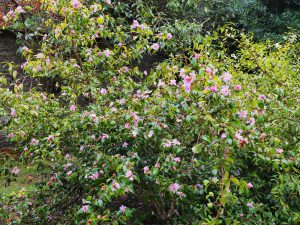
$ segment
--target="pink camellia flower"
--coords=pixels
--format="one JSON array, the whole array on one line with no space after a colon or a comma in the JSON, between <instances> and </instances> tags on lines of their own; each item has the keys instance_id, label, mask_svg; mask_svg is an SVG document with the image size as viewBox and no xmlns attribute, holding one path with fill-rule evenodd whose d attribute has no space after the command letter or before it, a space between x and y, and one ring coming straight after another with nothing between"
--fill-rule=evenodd
<instances>
[{"instance_id":1,"label":"pink camellia flower","mask_svg":"<svg viewBox=\"0 0 300 225\"><path fill-rule=\"evenodd\" d=\"M85 206L82 206L82 211L86 213L87 212L88 212L89 207L87 205L83 205Z\"/></svg>"},{"instance_id":2,"label":"pink camellia flower","mask_svg":"<svg viewBox=\"0 0 300 225\"><path fill-rule=\"evenodd\" d=\"M241 85L233 85L234 90L239 91L242 89Z\"/></svg>"},{"instance_id":3,"label":"pink camellia flower","mask_svg":"<svg viewBox=\"0 0 300 225\"><path fill-rule=\"evenodd\" d=\"M170 80L169 84L171 85L175 85L176 87L176 80Z\"/></svg>"},{"instance_id":4,"label":"pink camellia flower","mask_svg":"<svg viewBox=\"0 0 300 225\"><path fill-rule=\"evenodd\" d=\"M158 87L164 87L165 86L165 82L164 82L160 80L159 79Z\"/></svg>"},{"instance_id":5,"label":"pink camellia flower","mask_svg":"<svg viewBox=\"0 0 300 225\"><path fill-rule=\"evenodd\" d=\"M101 88L100 92L102 95L106 95L107 94L107 90L103 88Z\"/></svg>"},{"instance_id":6,"label":"pink camellia flower","mask_svg":"<svg viewBox=\"0 0 300 225\"><path fill-rule=\"evenodd\" d=\"M225 85L227 86L222 86L221 89L221 94L225 96L226 96L230 95L231 91L229 88L229 86Z\"/></svg>"},{"instance_id":7,"label":"pink camellia flower","mask_svg":"<svg viewBox=\"0 0 300 225\"><path fill-rule=\"evenodd\" d=\"M34 138L32 138L31 143L32 145L37 146L39 143L39 141Z\"/></svg>"},{"instance_id":8,"label":"pink camellia flower","mask_svg":"<svg viewBox=\"0 0 300 225\"><path fill-rule=\"evenodd\" d=\"M70 176L72 173L72 171L68 171L66 174L66 175Z\"/></svg>"},{"instance_id":9,"label":"pink camellia flower","mask_svg":"<svg viewBox=\"0 0 300 225\"><path fill-rule=\"evenodd\" d=\"M80 2L77 0L72 0L71 3L73 7L73 8L78 9L79 7Z\"/></svg>"},{"instance_id":10,"label":"pink camellia flower","mask_svg":"<svg viewBox=\"0 0 300 225\"><path fill-rule=\"evenodd\" d=\"M185 92L190 93L191 87L191 85L189 84L185 84L184 87Z\"/></svg>"},{"instance_id":11,"label":"pink camellia flower","mask_svg":"<svg viewBox=\"0 0 300 225\"><path fill-rule=\"evenodd\" d=\"M226 133L222 133L221 135L221 139L226 139Z\"/></svg>"},{"instance_id":12,"label":"pink camellia flower","mask_svg":"<svg viewBox=\"0 0 300 225\"><path fill-rule=\"evenodd\" d=\"M174 193L175 193L182 187L179 185L180 184L174 183L169 186L169 190Z\"/></svg>"},{"instance_id":13,"label":"pink camellia flower","mask_svg":"<svg viewBox=\"0 0 300 225\"><path fill-rule=\"evenodd\" d=\"M152 129L148 134L148 137L151 138L153 136L154 132Z\"/></svg>"},{"instance_id":14,"label":"pink camellia flower","mask_svg":"<svg viewBox=\"0 0 300 225\"><path fill-rule=\"evenodd\" d=\"M206 73L211 75L212 73L213 75L213 69L209 67L207 67L205 71Z\"/></svg>"},{"instance_id":15,"label":"pink camellia flower","mask_svg":"<svg viewBox=\"0 0 300 225\"><path fill-rule=\"evenodd\" d=\"M17 115L15 109L12 109L11 111L11 115L14 119Z\"/></svg>"},{"instance_id":16,"label":"pink camellia flower","mask_svg":"<svg viewBox=\"0 0 300 225\"><path fill-rule=\"evenodd\" d=\"M76 106L75 105L72 105L71 104L70 109L73 113L76 109Z\"/></svg>"},{"instance_id":17,"label":"pink camellia flower","mask_svg":"<svg viewBox=\"0 0 300 225\"><path fill-rule=\"evenodd\" d=\"M199 59L200 58L200 54L196 53L195 52L194 57L195 59Z\"/></svg>"},{"instance_id":18,"label":"pink camellia flower","mask_svg":"<svg viewBox=\"0 0 300 225\"><path fill-rule=\"evenodd\" d=\"M259 100L263 100L262 101L267 99L268 98L264 95L259 95L258 98Z\"/></svg>"},{"instance_id":19,"label":"pink camellia flower","mask_svg":"<svg viewBox=\"0 0 300 225\"><path fill-rule=\"evenodd\" d=\"M109 136L107 134L103 133L102 132L99 136L100 141L101 140L104 140L108 138Z\"/></svg>"},{"instance_id":20,"label":"pink camellia flower","mask_svg":"<svg viewBox=\"0 0 300 225\"><path fill-rule=\"evenodd\" d=\"M221 77L222 78L224 82L230 82L232 78L232 76L229 72L225 72Z\"/></svg>"},{"instance_id":21,"label":"pink camellia flower","mask_svg":"<svg viewBox=\"0 0 300 225\"><path fill-rule=\"evenodd\" d=\"M196 74L194 73L190 73L189 76L187 74L184 78L184 82L183 80L184 85L184 89L188 94L190 91L191 85L194 81L196 77Z\"/></svg>"},{"instance_id":22,"label":"pink camellia flower","mask_svg":"<svg viewBox=\"0 0 300 225\"><path fill-rule=\"evenodd\" d=\"M180 163L181 162L181 158L179 157L175 157L174 160L175 162Z\"/></svg>"},{"instance_id":23,"label":"pink camellia flower","mask_svg":"<svg viewBox=\"0 0 300 225\"><path fill-rule=\"evenodd\" d=\"M276 153L279 154L283 153L283 149L276 149Z\"/></svg>"},{"instance_id":24,"label":"pink camellia flower","mask_svg":"<svg viewBox=\"0 0 300 225\"><path fill-rule=\"evenodd\" d=\"M13 137L14 139L14 133L9 133L8 136L8 138L12 139Z\"/></svg>"},{"instance_id":25,"label":"pink camellia flower","mask_svg":"<svg viewBox=\"0 0 300 225\"><path fill-rule=\"evenodd\" d=\"M38 53L36 56L36 58L41 59L45 56L41 53Z\"/></svg>"},{"instance_id":26,"label":"pink camellia flower","mask_svg":"<svg viewBox=\"0 0 300 225\"><path fill-rule=\"evenodd\" d=\"M151 45L151 48L156 51L159 50L159 46L160 47L158 43L155 43Z\"/></svg>"},{"instance_id":27,"label":"pink camellia flower","mask_svg":"<svg viewBox=\"0 0 300 225\"><path fill-rule=\"evenodd\" d=\"M173 35L170 33L167 34L167 39L169 40L173 38Z\"/></svg>"},{"instance_id":28,"label":"pink camellia flower","mask_svg":"<svg viewBox=\"0 0 300 225\"><path fill-rule=\"evenodd\" d=\"M17 166L13 168L11 172L12 174L17 175L19 174L20 170Z\"/></svg>"},{"instance_id":29,"label":"pink camellia flower","mask_svg":"<svg viewBox=\"0 0 300 225\"><path fill-rule=\"evenodd\" d=\"M142 24L138 27L142 30L143 30L147 27L143 24Z\"/></svg>"},{"instance_id":30,"label":"pink camellia flower","mask_svg":"<svg viewBox=\"0 0 300 225\"><path fill-rule=\"evenodd\" d=\"M148 174L150 172L149 167L150 166L146 166L143 168L144 174Z\"/></svg>"},{"instance_id":31,"label":"pink camellia flower","mask_svg":"<svg viewBox=\"0 0 300 225\"><path fill-rule=\"evenodd\" d=\"M120 211L123 213L125 213L126 209L126 206L122 205L120 207Z\"/></svg>"},{"instance_id":32,"label":"pink camellia flower","mask_svg":"<svg viewBox=\"0 0 300 225\"><path fill-rule=\"evenodd\" d=\"M129 180L133 181L134 179L133 174L131 170L128 170L126 173L125 177L128 178L129 178Z\"/></svg>"},{"instance_id":33,"label":"pink camellia flower","mask_svg":"<svg viewBox=\"0 0 300 225\"><path fill-rule=\"evenodd\" d=\"M253 184L250 182L248 183L247 184L247 188L249 189L253 188Z\"/></svg>"},{"instance_id":34,"label":"pink camellia flower","mask_svg":"<svg viewBox=\"0 0 300 225\"><path fill-rule=\"evenodd\" d=\"M17 12L20 13L24 13L25 12L22 7L23 6L18 6L16 9Z\"/></svg>"},{"instance_id":35,"label":"pink camellia flower","mask_svg":"<svg viewBox=\"0 0 300 225\"><path fill-rule=\"evenodd\" d=\"M253 202L249 202L246 204L249 208L253 208L254 207L253 203L254 204Z\"/></svg>"},{"instance_id":36,"label":"pink camellia flower","mask_svg":"<svg viewBox=\"0 0 300 225\"><path fill-rule=\"evenodd\" d=\"M127 123L123 126L127 129L130 129L131 127L129 123Z\"/></svg>"},{"instance_id":37,"label":"pink camellia flower","mask_svg":"<svg viewBox=\"0 0 300 225\"><path fill-rule=\"evenodd\" d=\"M261 133L260 135L260 139L264 139L267 135L266 133Z\"/></svg>"},{"instance_id":38,"label":"pink camellia flower","mask_svg":"<svg viewBox=\"0 0 300 225\"><path fill-rule=\"evenodd\" d=\"M139 22L136 20L134 20L131 27L134 29L138 28L139 26Z\"/></svg>"},{"instance_id":39,"label":"pink camellia flower","mask_svg":"<svg viewBox=\"0 0 300 225\"><path fill-rule=\"evenodd\" d=\"M252 127L255 123L255 119L253 117L249 119L249 123Z\"/></svg>"},{"instance_id":40,"label":"pink camellia flower","mask_svg":"<svg viewBox=\"0 0 300 225\"><path fill-rule=\"evenodd\" d=\"M114 180L112 183L112 190L120 189L120 184Z\"/></svg>"},{"instance_id":41,"label":"pink camellia flower","mask_svg":"<svg viewBox=\"0 0 300 225\"><path fill-rule=\"evenodd\" d=\"M241 111L237 113L239 115L240 119L245 119L247 116L248 112L246 109L245 111Z\"/></svg>"},{"instance_id":42,"label":"pink camellia flower","mask_svg":"<svg viewBox=\"0 0 300 225\"><path fill-rule=\"evenodd\" d=\"M104 51L104 55L107 57L111 56L109 55L111 54L109 49L107 49Z\"/></svg>"},{"instance_id":43,"label":"pink camellia flower","mask_svg":"<svg viewBox=\"0 0 300 225\"><path fill-rule=\"evenodd\" d=\"M94 180L98 179L99 175L99 173L97 172L88 177L91 179Z\"/></svg>"},{"instance_id":44,"label":"pink camellia flower","mask_svg":"<svg viewBox=\"0 0 300 225\"><path fill-rule=\"evenodd\" d=\"M48 143L49 142L52 142L54 140L54 136L53 135L49 135L47 138Z\"/></svg>"},{"instance_id":45,"label":"pink camellia flower","mask_svg":"<svg viewBox=\"0 0 300 225\"><path fill-rule=\"evenodd\" d=\"M217 86L212 86L208 89L210 89L210 91L215 92L213 93L217 92L218 89Z\"/></svg>"}]
</instances>

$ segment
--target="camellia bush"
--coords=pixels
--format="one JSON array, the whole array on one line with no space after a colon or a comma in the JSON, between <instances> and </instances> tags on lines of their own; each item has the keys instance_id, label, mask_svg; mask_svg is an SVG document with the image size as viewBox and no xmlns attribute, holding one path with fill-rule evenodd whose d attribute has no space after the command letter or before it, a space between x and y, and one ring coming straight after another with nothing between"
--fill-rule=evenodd
<instances>
[{"instance_id":1,"label":"camellia bush","mask_svg":"<svg viewBox=\"0 0 300 225\"><path fill-rule=\"evenodd\" d=\"M270 42L254 43L249 35L224 27L207 36L192 35L189 47L178 48L177 32L160 31L157 25L144 23L143 16L130 20L118 12L118 5L107 1L59 1L45 0L40 6L45 16L39 25L43 33L38 50L25 46L19 48L25 61L21 66L23 75L18 80L17 70L10 64L10 70L15 80L10 84L3 78L0 93L0 115L11 117L3 128L19 153L23 162L36 168L41 175L34 192L25 190L1 195L0 208L0 222L10 224L229 224L300 224L300 142L299 35L287 34L285 41L278 43ZM30 7L19 8L7 15L6 22L9 26L20 23L23 15L30 14ZM145 61L150 55L156 63Z\"/></svg>"}]
</instances>

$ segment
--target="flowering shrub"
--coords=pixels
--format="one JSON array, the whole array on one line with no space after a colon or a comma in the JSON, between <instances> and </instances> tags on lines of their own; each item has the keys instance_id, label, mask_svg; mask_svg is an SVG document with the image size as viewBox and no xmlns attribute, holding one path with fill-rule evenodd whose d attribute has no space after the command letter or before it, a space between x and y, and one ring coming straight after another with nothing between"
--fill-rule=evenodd
<instances>
[{"instance_id":1,"label":"flowering shrub","mask_svg":"<svg viewBox=\"0 0 300 225\"><path fill-rule=\"evenodd\" d=\"M219 224L296 224L300 223L299 136L299 37L292 34L282 43L254 43L247 35L234 33L224 28L212 35L192 40L192 45L179 55L171 48L177 40L171 32L159 33L141 19L129 21L117 16L115 5L108 1L89 4L75 0L49 1L40 7L52 17L39 26L46 27L48 32L43 35L38 53L26 46L20 47L25 61L22 66L24 74L40 84L25 91L21 80L14 80L14 93L2 87L0 109L1 115L10 115L11 119L5 129L19 151L23 160L37 165L40 172L46 174L37 185L37 193L25 192L2 196L0 216L10 224ZM146 70L141 70L139 62L147 55L157 56L161 53L169 54L166 60L155 65L149 65ZM238 44L238 50L230 55L225 44L232 39ZM13 18L8 18L18 22L18 11Z\"/></svg>"}]
</instances>

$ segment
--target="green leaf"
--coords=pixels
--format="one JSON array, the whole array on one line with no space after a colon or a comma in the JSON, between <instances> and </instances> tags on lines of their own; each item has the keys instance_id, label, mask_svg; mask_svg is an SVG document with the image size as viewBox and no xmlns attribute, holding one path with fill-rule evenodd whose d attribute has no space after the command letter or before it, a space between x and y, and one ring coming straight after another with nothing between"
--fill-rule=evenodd
<instances>
[{"instance_id":1,"label":"green leaf","mask_svg":"<svg viewBox=\"0 0 300 225\"><path fill-rule=\"evenodd\" d=\"M195 154L197 154L201 152L202 148L200 144L195 145L192 149L192 152Z\"/></svg>"}]
</instances>

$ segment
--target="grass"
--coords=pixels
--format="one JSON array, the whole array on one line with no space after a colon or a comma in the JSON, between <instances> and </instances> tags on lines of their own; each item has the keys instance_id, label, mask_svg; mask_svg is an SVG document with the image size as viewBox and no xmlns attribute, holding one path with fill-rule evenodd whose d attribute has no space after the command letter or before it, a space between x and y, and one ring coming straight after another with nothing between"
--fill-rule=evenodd
<instances>
[{"instance_id":1,"label":"grass","mask_svg":"<svg viewBox=\"0 0 300 225\"><path fill-rule=\"evenodd\" d=\"M12 168L16 166L20 169L18 176L14 177L13 178L13 179L8 186L7 183L7 176L6 176L2 173L0 173L0 194L9 194L9 193L18 191L24 188L29 191L34 191L35 189L35 182L37 178L37 173L35 169L31 167L25 165L19 162L15 159L14 158L10 158L6 161L0 160L0 169L4 167L5 166L9 168Z\"/></svg>"}]
</instances>

